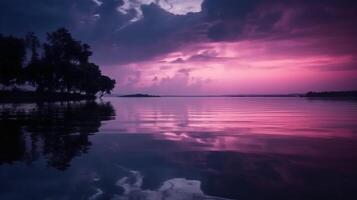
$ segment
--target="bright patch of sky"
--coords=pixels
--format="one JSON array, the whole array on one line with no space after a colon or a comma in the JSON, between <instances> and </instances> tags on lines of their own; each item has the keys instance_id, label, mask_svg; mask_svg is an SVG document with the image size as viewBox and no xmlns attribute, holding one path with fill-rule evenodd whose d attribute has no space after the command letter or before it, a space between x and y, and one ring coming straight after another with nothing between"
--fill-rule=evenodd
<instances>
[{"instance_id":1,"label":"bright patch of sky","mask_svg":"<svg viewBox=\"0 0 357 200\"><path fill-rule=\"evenodd\" d=\"M91 0L99 6L101 6L103 2L99 0Z\"/></svg>"},{"instance_id":2,"label":"bright patch of sky","mask_svg":"<svg viewBox=\"0 0 357 200\"><path fill-rule=\"evenodd\" d=\"M118 11L124 14L126 14L131 10L135 10L136 12L136 16L129 21L134 22L140 20L143 16L143 14L141 8L142 5L149 5L152 3L156 4L166 11L176 15L185 15L188 13L196 13L201 11L201 5L203 1L204 0L124 0L124 4L118 8Z\"/></svg>"}]
</instances>

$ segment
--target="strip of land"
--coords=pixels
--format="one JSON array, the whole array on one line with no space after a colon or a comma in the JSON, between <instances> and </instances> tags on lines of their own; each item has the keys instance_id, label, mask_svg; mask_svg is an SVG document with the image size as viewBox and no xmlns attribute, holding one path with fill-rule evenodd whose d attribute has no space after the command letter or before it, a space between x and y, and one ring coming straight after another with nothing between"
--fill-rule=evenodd
<instances>
[{"instance_id":1,"label":"strip of land","mask_svg":"<svg viewBox=\"0 0 357 200\"><path fill-rule=\"evenodd\" d=\"M118 96L121 97L137 97L141 98L156 97L160 97L162 96L152 95L146 94L142 94L138 93L140 94L136 94L122 95Z\"/></svg>"},{"instance_id":2,"label":"strip of land","mask_svg":"<svg viewBox=\"0 0 357 200\"><path fill-rule=\"evenodd\" d=\"M30 91L0 91L0 102L5 103L17 103L38 102L44 102L65 101L74 101L89 100L93 100L97 97L94 95L88 95L76 93L42 93Z\"/></svg>"},{"instance_id":3,"label":"strip of land","mask_svg":"<svg viewBox=\"0 0 357 200\"><path fill-rule=\"evenodd\" d=\"M328 98L357 98L357 91L327 91L323 92L309 92L304 96L307 97L311 97Z\"/></svg>"}]
</instances>

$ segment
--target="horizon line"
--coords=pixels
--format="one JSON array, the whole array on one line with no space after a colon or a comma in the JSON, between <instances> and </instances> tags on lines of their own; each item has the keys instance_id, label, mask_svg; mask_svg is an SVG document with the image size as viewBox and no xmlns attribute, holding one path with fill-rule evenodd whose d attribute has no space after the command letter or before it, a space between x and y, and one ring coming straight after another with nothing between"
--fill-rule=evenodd
<instances>
[{"instance_id":1,"label":"horizon line","mask_svg":"<svg viewBox=\"0 0 357 200\"><path fill-rule=\"evenodd\" d=\"M254 93L248 94L250 93L242 94L204 94L200 95L186 94L162 94L142 93L136 93L116 94L112 94L106 96L117 96L138 95L142 95L142 94L151 96L168 97L297 97L306 95L306 94L311 92L316 93L323 93L327 92L329 93L333 93L338 92L336 93L343 92L357 92L357 88L356 90L333 90L327 91L329 90L323 91L310 91L306 92L286 93L265 93L260 94Z\"/></svg>"}]
</instances>

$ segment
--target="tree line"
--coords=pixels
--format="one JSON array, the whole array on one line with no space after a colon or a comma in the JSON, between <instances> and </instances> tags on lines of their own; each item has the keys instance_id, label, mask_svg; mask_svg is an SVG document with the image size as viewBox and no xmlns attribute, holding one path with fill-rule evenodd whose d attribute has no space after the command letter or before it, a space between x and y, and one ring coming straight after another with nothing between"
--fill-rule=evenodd
<instances>
[{"instance_id":1,"label":"tree line","mask_svg":"<svg viewBox=\"0 0 357 200\"><path fill-rule=\"evenodd\" d=\"M28 33L25 38L18 38L11 36L4 36L0 34L0 83L4 87L15 87L18 85L30 85L34 87L38 93L55 93L59 92L66 93L73 93L91 95L99 94L102 97L105 93L109 94L115 85L115 81L107 76L102 75L98 65L90 62L89 58L92 54L90 46L74 39L66 28L61 28L51 33L47 33L47 38L43 45L34 33Z\"/></svg>"}]
</instances>

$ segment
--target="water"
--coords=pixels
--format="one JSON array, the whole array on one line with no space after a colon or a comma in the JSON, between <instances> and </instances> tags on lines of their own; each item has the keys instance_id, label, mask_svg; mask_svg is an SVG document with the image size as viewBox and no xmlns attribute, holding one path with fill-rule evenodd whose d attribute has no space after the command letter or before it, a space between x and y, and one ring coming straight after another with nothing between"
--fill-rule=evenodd
<instances>
[{"instance_id":1,"label":"water","mask_svg":"<svg viewBox=\"0 0 357 200\"><path fill-rule=\"evenodd\" d=\"M160 199L325 199L357 199L357 101L347 101L310 100L302 98L106 98L101 102L74 102L51 104L0 104L0 200L35 199Z\"/></svg>"}]
</instances>

